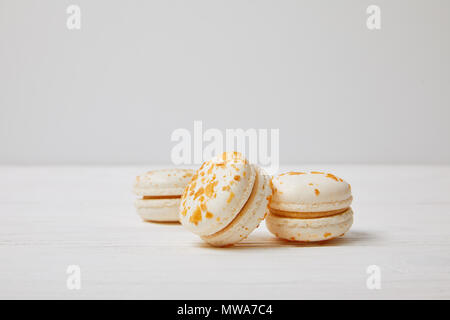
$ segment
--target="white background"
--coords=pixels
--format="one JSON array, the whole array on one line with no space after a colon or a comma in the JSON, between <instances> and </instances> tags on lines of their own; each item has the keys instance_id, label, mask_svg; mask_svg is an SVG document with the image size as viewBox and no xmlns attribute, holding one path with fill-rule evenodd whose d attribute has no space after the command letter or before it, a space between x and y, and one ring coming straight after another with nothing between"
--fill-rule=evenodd
<instances>
[{"instance_id":1,"label":"white background","mask_svg":"<svg viewBox=\"0 0 450 320\"><path fill-rule=\"evenodd\" d=\"M336 298L347 299L450 298L450 125L450 1L283 0L164 0L152 1L70 0L0 0L0 298L48 298L271 299ZM132 185L135 175L170 164L171 134L177 128L193 129L194 119L203 121L204 128L280 129L280 170L315 170L332 172L352 183L354 226L344 237L322 243L303 244L278 240L262 225L244 241L228 249L211 248L180 225L143 223L135 212ZM382 24L379 32L366 29L366 8L372 4L380 5ZM81 9L81 31L66 29L67 5L78 4ZM68 265L80 265L82 290L69 290L66 286ZM369 265L380 266L382 290L369 290L366 285Z\"/></svg>"},{"instance_id":2,"label":"white background","mask_svg":"<svg viewBox=\"0 0 450 320\"><path fill-rule=\"evenodd\" d=\"M210 0L122 1L0 0L0 164L23 164L170 164L171 134L177 127L192 130L194 120L202 120L205 128L280 128L280 164L307 163L450 163L448 140L450 136L450 1L390 1L332 0L310 1L287 0L275 1ZM371 3L381 6L382 30L372 32L366 28L366 9ZM81 31L71 31L66 28L66 9L69 4L78 4L81 9Z\"/></svg>"}]
</instances>

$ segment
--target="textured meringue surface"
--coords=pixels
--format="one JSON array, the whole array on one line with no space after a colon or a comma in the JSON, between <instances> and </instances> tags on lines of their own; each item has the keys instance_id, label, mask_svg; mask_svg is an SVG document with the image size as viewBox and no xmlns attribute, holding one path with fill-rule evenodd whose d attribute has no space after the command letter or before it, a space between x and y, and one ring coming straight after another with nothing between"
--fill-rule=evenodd
<instances>
[{"instance_id":1,"label":"textured meringue surface","mask_svg":"<svg viewBox=\"0 0 450 320\"><path fill-rule=\"evenodd\" d=\"M191 179L194 173L194 170L188 169L164 169L160 170L154 170L137 177L134 186L134 191L136 195L143 196L173 195L181 195L184 189Z\"/></svg>"},{"instance_id":2,"label":"textured meringue surface","mask_svg":"<svg viewBox=\"0 0 450 320\"><path fill-rule=\"evenodd\" d=\"M278 210L300 212L315 212L336 210L346 208L351 205L352 199L351 188L349 184L342 179L330 173L311 171L313 172L290 172L281 174L273 177L272 181L274 193L270 207Z\"/></svg>"},{"instance_id":3,"label":"textured meringue surface","mask_svg":"<svg viewBox=\"0 0 450 320\"><path fill-rule=\"evenodd\" d=\"M191 181L182 196L180 208L180 221L190 231L200 236L207 236L215 233L221 230L231 223L231 222L241 210L250 196L255 182L256 171L240 153L234 152L227 152L203 163L194 175Z\"/></svg>"}]
</instances>

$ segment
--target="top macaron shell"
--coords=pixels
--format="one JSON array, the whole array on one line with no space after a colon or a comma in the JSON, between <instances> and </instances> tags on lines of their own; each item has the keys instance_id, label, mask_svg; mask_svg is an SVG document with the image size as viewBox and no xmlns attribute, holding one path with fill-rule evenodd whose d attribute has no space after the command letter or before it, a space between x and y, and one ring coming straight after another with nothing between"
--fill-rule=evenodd
<instances>
[{"instance_id":1,"label":"top macaron shell","mask_svg":"<svg viewBox=\"0 0 450 320\"><path fill-rule=\"evenodd\" d=\"M308 173L300 172L289 172L273 177L272 182L274 192L270 206L271 208L285 211L298 212L315 212L336 210L346 208L350 206L352 201L351 187L348 183L330 173L317 172L313 172Z\"/></svg>"},{"instance_id":2,"label":"top macaron shell","mask_svg":"<svg viewBox=\"0 0 450 320\"><path fill-rule=\"evenodd\" d=\"M155 170L147 172L147 173L137 177L134 187L135 193L139 196L159 196L172 195L176 196L182 194L184 189L192 178L194 171L190 169L164 169L160 170Z\"/></svg>"},{"instance_id":3,"label":"top macaron shell","mask_svg":"<svg viewBox=\"0 0 450 320\"><path fill-rule=\"evenodd\" d=\"M190 231L200 236L205 236L213 234L221 230L225 227L235 218L247 201L251 193L255 180L256 173L254 169L242 155L238 153L224 153L223 155L214 158L204 163L201 167L194 175L191 181L181 199L180 214L181 223Z\"/></svg>"}]
</instances>

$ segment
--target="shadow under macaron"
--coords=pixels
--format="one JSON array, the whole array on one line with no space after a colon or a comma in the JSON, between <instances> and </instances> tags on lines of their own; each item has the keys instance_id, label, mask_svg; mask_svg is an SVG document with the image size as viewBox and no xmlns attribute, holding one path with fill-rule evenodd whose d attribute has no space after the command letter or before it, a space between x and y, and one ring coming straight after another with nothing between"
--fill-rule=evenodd
<instances>
[{"instance_id":1,"label":"shadow under macaron","mask_svg":"<svg viewBox=\"0 0 450 320\"><path fill-rule=\"evenodd\" d=\"M216 250L220 249L231 250L259 249L276 248L299 247L323 247L346 246L359 246L372 245L378 239L375 235L375 233L365 231L351 230L344 235L333 239L312 242L292 241L278 238L270 234L265 234L251 235L246 239L236 244L223 247L214 247L202 242L198 242L198 247Z\"/></svg>"}]
</instances>

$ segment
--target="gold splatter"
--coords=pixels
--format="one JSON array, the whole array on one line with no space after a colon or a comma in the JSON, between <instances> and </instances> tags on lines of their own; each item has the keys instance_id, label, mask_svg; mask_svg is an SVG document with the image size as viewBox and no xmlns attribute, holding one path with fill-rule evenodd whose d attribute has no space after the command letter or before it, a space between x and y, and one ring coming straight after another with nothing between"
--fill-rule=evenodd
<instances>
[{"instance_id":1,"label":"gold splatter","mask_svg":"<svg viewBox=\"0 0 450 320\"><path fill-rule=\"evenodd\" d=\"M198 223L198 222L202 221L202 216L201 212L200 207L197 206L197 207L191 216L189 220L189 222L194 223L196 226Z\"/></svg>"},{"instance_id":2,"label":"gold splatter","mask_svg":"<svg viewBox=\"0 0 450 320\"><path fill-rule=\"evenodd\" d=\"M339 179L334 175L330 173L329 173L325 176L332 179L336 181L339 181Z\"/></svg>"},{"instance_id":3,"label":"gold splatter","mask_svg":"<svg viewBox=\"0 0 450 320\"><path fill-rule=\"evenodd\" d=\"M194 200L196 199L204 193L204 191L203 187L200 187L197 191L194 196Z\"/></svg>"},{"instance_id":4,"label":"gold splatter","mask_svg":"<svg viewBox=\"0 0 450 320\"><path fill-rule=\"evenodd\" d=\"M320 193L321 192L317 189L315 189L315 194L317 197Z\"/></svg>"},{"instance_id":5,"label":"gold splatter","mask_svg":"<svg viewBox=\"0 0 450 320\"><path fill-rule=\"evenodd\" d=\"M314 171L309 172L312 174L324 174L324 172Z\"/></svg>"},{"instance_id":6,"label":"gold splatter","mask_svg":"<svg viewBox=\"0 0 450 320\"><path fill-rule=\"evenodd\" d=\"M234 178L234 180L239 181L240 181L240 177L241 178L239 175L235 175Z\"/></svg>"},{"instance_id":7,"label":"gold splatter","mask_svg":"<svg viewBox=\"0 0 450 320\"><path fill-rule=\"evenodd\" d=\"M211 198L213 195L215 186L218 184L218 181L215 181L210 183L206 186L205 191L205 193L208 198Z\"/></svg>"},{"instance_id":8,"label":"gold splatter","mask_svg":"<svg viewBox=\"0 0 450 320\"><path fill-rule=\"evenodd\" d=\"M326 238L332 235L330 234L332 233L324 233L324 237Z\"/></svg>"},{"instance_id":9,"label":"gold splatter","mask_svg":"<svg viewBox=\"0 0 450 320\"><path fill-rule=\"evenodd\" d=\"M205 217L209 219L213 218L213 214L212 213L208 211L205 216Z\"/></svg>"},{"instance_id":10,"label":"gold splatter","mask_svg":"<svg viewBox=\"0 0 450 320\"><path fill-rule=\"evenodd\" d=\"M234 196L234 193L232 192L230 192L230 194L227 200L227 203L230 203L232 200Z\"/></svg>"},{"instance_id":11,"label":"gold splatter","mask_svg":"<svg viewBox=\"0 0 450 320\"><path fill-rule=\"evenodd\" d=\"M201 210L203 211L207 211L207 207L205 203L201 203L200 206Z\"/></svg>"},{"instance_id":12,"label":"gold splatter","mask_svg":"<svg viewBox=\"0 0 450 320\"><path fill-rule=\"evenodd\" d=\"M186 216L187 212L187 210L185 207L181 212L182 217L183 216Z\"/></svg>"}]
</instances>

